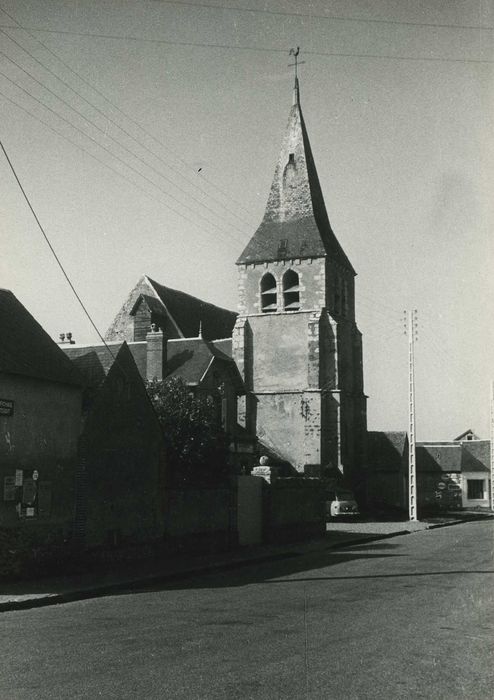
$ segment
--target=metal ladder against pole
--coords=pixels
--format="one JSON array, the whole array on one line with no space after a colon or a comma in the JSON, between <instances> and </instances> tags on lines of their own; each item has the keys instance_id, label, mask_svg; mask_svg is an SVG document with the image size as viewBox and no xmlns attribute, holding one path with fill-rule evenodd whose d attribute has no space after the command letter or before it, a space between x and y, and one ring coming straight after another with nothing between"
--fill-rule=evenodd
<instances>
[{"instance_id":1,"label":"metal ladder against pole","mask_svg":"<svg viewBox=\"0 0 494 700\"><path fill-rule=\"evenodd\" d=\"M409 352L409 521L417 521L417 485L416 462L415 433L415 381L414 376L415 372L414 347L414 343L416 330L417 310L410 310L408 313L408 330Z\"/></svg>"}]
</instances>

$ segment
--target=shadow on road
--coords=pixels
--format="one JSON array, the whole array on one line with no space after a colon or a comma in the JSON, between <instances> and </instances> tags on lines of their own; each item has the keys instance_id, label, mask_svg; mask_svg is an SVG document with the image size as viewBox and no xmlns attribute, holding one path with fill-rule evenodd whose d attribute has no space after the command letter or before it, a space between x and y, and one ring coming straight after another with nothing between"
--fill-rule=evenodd
<instances>
[{"instance_id":1,"label":"shadow on road","mask_svg":"<svg viewBox=\"0 0 494 700\"><path fill-rule=\"evenodd\" d=\"M235 564L227 570L199 573L194 576L158 581L148 585L132 587L119 592L120 595L170 590L232 587L243 586L251 584L285 582L305 580L318 580L317 575L306 579L300 578L300 574L356 560L403 557L404 555L393 552L399 545L385 542L354 546L350 545L341 550L328 549L304 553L291 552L275 557L268 561L247 561Z\"/></svg>"}]
</instances>

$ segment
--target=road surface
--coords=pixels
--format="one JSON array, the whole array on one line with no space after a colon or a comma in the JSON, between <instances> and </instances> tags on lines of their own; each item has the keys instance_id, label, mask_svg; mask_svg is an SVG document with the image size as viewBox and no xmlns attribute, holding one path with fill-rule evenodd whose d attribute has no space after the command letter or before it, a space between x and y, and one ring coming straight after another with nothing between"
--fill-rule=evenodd
<instances>
[{"instance_id":1,"label":"road surface","mask_svg":"<svg viewBox=\"0 0 494 700\"><path fill-rule=\"evenodd\" d=\"M433 700L493 698L494 678L494 521L483 521L413 534L344 549L287 558L263 564L85 601L0 615L0 696L1 700L98 698L205 699L214 698L373 699L388 700L426 698Z\"/></svg>"}]
</instances>

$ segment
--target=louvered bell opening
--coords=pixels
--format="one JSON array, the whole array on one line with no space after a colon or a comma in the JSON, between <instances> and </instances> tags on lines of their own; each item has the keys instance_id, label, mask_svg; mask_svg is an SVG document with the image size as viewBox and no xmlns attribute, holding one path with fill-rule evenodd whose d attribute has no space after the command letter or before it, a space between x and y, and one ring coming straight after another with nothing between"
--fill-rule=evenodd
<instances>
[{"instance_id":1,"label":"louvered bell opening","mask_svg":"<svg viewBox=\"0 0 494 700\"><path fill-rule=\"evenodd\" d=\"M284 307L286 311L296 311L300 310L300 300L298 291L294 292L285 292L284 297Z\"/></svg>"},{"instance_id":2,"label":"louvered bell opening","mask_svg":"<svg viewBox=\"0 0 494 700\"><path fill-rule=\"evenodd\" d=\"M277 311L277 287L276 280L271 273L266 273L263 277L260 284L261 300L262 313L272 313Z\"/></svg>"},{"instance_id":3,"label":"louvered bell opening","mask_svg":"<svg viewBox=\"0 0 494 700\"><path fill-rule=\"evenodd\" d=\"M262 297L262 309L263 313L271 313L276 312L277 309L276 294L270 294Z\"/></svg>"}]
</instances>

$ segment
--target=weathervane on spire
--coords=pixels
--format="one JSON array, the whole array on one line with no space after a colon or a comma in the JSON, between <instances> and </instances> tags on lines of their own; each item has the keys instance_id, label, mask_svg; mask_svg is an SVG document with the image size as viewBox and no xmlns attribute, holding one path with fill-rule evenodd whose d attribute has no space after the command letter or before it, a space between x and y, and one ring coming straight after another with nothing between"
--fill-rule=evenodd
<instances>
[{"instance_id":1,"label":"weathervane on spire","mask_svg":"<svg viewBox=\"0 0 494 700\"><path fill-rule=\"evenodd\" d=\"M298 58L300 51L300 47L295 48L297 49L291 48L289 54L289 55L294 57L294 63L288 65L295 68L294 74L295 74L294 88L293 101L293 105L299 105L299 93L298 70L298 66L306 62L304 61L299 61Z\"/></svg>"},{"instance_id":2,"label":"weathervane on spire","mask_svg":"<svg viewBox=\"0 0 494 700\"><path fill-rule=\"evenodd\" d=\"M298 65L304 64L306 62L304 61L298 61L298 57L300 52L300 47L296 46L298 47L296 49L292 48L290 49L289 54L290 56L294 55L294 63L288 65L295 68L295 82L297 82L298 78Z\"/></svg>"}]
</instances>

